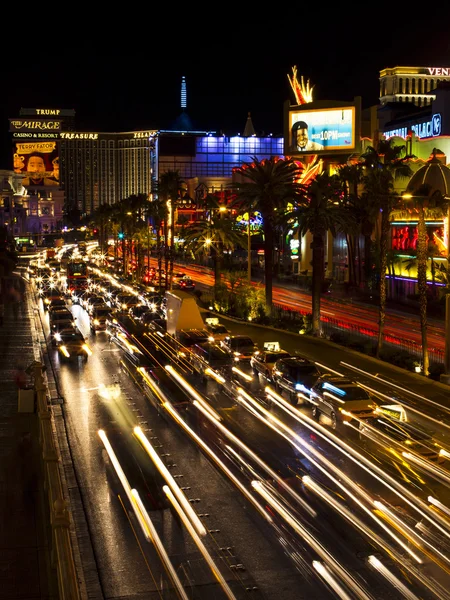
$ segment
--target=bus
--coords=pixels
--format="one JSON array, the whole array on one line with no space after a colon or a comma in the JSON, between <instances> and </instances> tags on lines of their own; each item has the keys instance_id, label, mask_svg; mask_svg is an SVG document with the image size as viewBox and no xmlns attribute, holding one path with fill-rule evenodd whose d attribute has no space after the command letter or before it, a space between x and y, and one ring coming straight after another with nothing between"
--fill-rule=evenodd
<instances>
[{"instance_id":1,"label":"bus","mask_svg":"<svg viewBox=\"0 0 450 600\"><path fill-rule=\"evenodd\" d=\"M66 272L66 290L72 292L78 290L83 290L87 289L88 285L88 281L87 264L82 260L73 260L67 263Z\"/></svg>"}]
</instances>

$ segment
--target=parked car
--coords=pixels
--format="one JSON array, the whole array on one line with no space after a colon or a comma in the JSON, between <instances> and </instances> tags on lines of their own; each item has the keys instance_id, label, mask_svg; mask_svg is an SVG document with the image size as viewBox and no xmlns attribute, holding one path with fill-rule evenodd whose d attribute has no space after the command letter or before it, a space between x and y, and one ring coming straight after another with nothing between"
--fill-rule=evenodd
<instances>
[{"instance_id":1,"label":"parked car","mask_svg":"<svg viewBox=\"0 0 450 600\"><path fill-rule=\"evenodd\" d=\"M60 358L63 361L76 358L80 356L86 361L87 361L92 352L81 332L76 328L70 327L62 329L54 334L55 344L59 352Z\"/></svg>"},{"instance_id":2,"label":"parked car","mask_svg":"<svg viewBox=\"0 0 450 600\"><path fill-rule=\"evenodd\" d=\"M208 367L221 374L230 375L233 364L233 360L229 353L224 350L221 346L213 342L202 342L204 343L195 344L190 347L190 361L194 370L203 377L205 377L205 371Z\"/></svg>"},{"instance_id":3,"label":"parked car","mask_svg":"<svg viewBox=\"0 0 450 600\"><path fill-rule=\"evenodd\" d=\"M309 392L309 396L312 407L312 413L314 417L318 418L320 414L324 414L330 419L332 428L336 429L339 423L343 421L352 421L352 415L358 419L368 419L372 418L376 415L375 410L377 407L376 399L355 382L348 378L332 374L323 374L319 379L312 387Z\"/></svg>"},{"instance_id":4,"label":"parked car","mask_svg":"<svg viewBox=\"0 0 450 600\"><path fill-rule=\"evenodd\" d=\"M232 356L235 363L239 363L245 365L250 365L250 361L253 355L258 349L257 345L249 336L243 335L227 335L220 343L223 348Z\"/></svg>"},{"instance_id":5,"label":"parked car","mask_svg":"<svg viewBox=\"0 0 450 600\"><path fill-rule=\"evenodd\" d=\"M265 342L262 351L258 350L254 353L250 361L250 365L255 375L261 375L270 381L272 378L272 371L277 360L290 357L290 353L281 349L278 342Z\"/></svg>"},{"instance_id":6,"label":"parked car","mask_svg":"<svg viewBox=\"0 0 450 600\"><path fill-rule=\"evenodd\" d=\"M215 342L219 342L225 339L226 337L231 335L231 333L224 325L220 323L218 317L209 317L205 319L205 327L208 332Z\"/></svg>"},{"instance_id":7,"label":"parked car","mask_svg":"<svg viewBox=\"0 0 450 600\"><path fill-rule=\"evenodd\" d=\"M275 363L272 370L272 378L275 389L279 392L286 391L292 404L296 405L302 398L317 382L321 374L314 362L306 358L299 356L290 356L290 357L278 359Z\"/></svg>"}]
</instances>

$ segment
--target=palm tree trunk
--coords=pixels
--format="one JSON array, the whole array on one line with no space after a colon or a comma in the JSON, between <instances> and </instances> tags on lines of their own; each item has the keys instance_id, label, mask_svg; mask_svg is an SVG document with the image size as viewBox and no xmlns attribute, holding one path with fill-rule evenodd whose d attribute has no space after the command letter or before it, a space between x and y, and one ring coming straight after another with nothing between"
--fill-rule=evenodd
<instances>
[{"instance_id":1,"label":"palm tree trunk","mask_svg":"<svg viewBox=\"0 0 450 600\"><path fill-rule=\"evenodd\" d=\"M312 242L312 329L313 335L320 335L321 329L320 319L321 307L321 298L323 282L324 264L324 236L319 234L314 234Z\"/></svg>"},{"instance_id":2,"label":"palm tree trunk","mask_svg":"<svg viewBox=\"0 0 450 600\"><path fill-rule=\"evenodd\" d=\"M383 211L382 216L380 243L380 261L379 284L379 314L378 325L379 327L376 353L376 357L380 359L380 354L382 349L384 337L384 331L386 312L386 282L387 260L387 245L390 228L389 216L388 211Z\"/></svg>"},{"instance_id":3,"label":"palm tree trunk","mask_svg":"<svg viewBox=\"0 0 450 600\"><path fill-rule=\"evenodd\" d=\"M427 246L427 236L424 211L423 206L419 210L418 233L417 252L418 264L417 268L418 276L419 307L421 331L422 343L423 371L427 377L429 368L429 360L427 340L427 261L428 257Z\"/></svg>"},{"instance_id":4,"label":"palm tree trunk","mask_svg":"<svg viewBox=\"0 0 450 600\"><path fill-rule=\"evenodd\" d=\"M366 291L368 291L371 278L371 243L372 245L371 235L364 235L364 267L365 285Z\"/></svg>"},{"instance_id":5,"label":"palm tree trunk","mask_svg":"<svg viewBox=\"0 0 450 600\"><path fill-rule=\"evenodd\" d=\"M157 229L156 238L157 255L158 265L158 282L159 290L161 290L162 278L162 253L161 234L161 230L160 223L158 223L157 226L156 231Z\"/></svg>"},{"instance_id":6,"label":"palm tree trunk","mask_svg":"<svg viewBox=\"0 0 450 600\"><path fill-rule=\"evenodd\" d=\"M266 311L267 315L272 315L272 304L273 288L272 284L273 270L273 226L270 220L270 216L268 214L266 219L263 216L265 225L264 229L265 243L264 250L265 248L265 289Z\"/></svg>"}]
</instances>

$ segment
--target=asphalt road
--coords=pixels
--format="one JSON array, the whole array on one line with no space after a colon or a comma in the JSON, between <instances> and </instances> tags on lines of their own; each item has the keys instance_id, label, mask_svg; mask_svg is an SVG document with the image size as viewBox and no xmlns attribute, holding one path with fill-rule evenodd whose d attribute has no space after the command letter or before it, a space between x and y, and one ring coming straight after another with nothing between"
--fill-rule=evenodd
<instances>
[{"instance_id":1,"label":"asphalt road","mask_svg":"<svg viewBox=\"0 0 450 600\"><path fill-rule=\"evenodd\" d=\"M186 365L164 351L164 345L153 336L141 338L151 356L157 388L147 385L124 359L124 353L102 333L90 337L86 315L80 307L72 307L80 328L88 337L93 353L87 362L61 363L55 350L51 350L64 400L64 410L76 469L81 486L105 598L152 598L170 587L156 551L144 537L97 430L104 429L129 482L139 492L179 576L195 598L226 598L200 551L180 523L162 490L163 479L132 432L139 424L176 480L180 482L208 530L204 542L236 598L247 596L250 588L254 598L312 598L347 597L402 598L406 596L367 561L374 554L390 571L421 598L445 597L448 582L446 561L439 555L448 553L447 527L436 529L426 517L430 514L422 505L430 494L449 506L448 488L445 482L405 466L403 459L393 456L385 444L369 443L351 430L335 437L327 422L311 423L308 405L289 413L269 403L263 389L269 382L260 379L227 381L225 386L212 381L205 384ZM447 442L445 390L424 381L417 396L393 386L392 373L386 368L384 373L370 360L323 341L224 320L233 333L247 333L262 347L264 341L277 341L291 353L298 351L318 361L322 367L349 374L387 396L412 405L412 414L427 421L430 409L443 444ZM221 417L220 425L205 417L164 366L169 363ZM171 403L185 426L181 428L161 402L161 396ZM424 525L423 540L406 533L406 525L413 529L419 521ZM410 376L395 372L395 385L405 388L413 382ZM253 411L239 399L241 387L256 404ZM395 512L394 516L370 505L375 500ZM266 497L252 487L252 481L260 481ZM327 564L325 574L318 572L317 562ZM304 476L310 479L316 487L306 486ZM374 378L375 374L383 376L386 383ZM286 481L295 495L286 491ZM41 312L45 329L47 316Z\"/></svg>"}]
</instances>

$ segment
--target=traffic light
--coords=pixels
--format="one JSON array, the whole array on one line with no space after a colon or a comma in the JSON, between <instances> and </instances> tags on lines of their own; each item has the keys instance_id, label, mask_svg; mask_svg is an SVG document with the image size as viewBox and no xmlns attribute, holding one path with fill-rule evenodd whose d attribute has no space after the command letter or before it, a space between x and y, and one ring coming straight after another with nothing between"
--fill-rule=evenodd
<instances>
[{"instance_id":1,"label":"traffic light","mask_svg":"<svg viewBox=\"0 0 450 600\"><path fill-rule=\"evenodd\" d=\"M125 235L123 232L119 232L118 235L118 237L120 240L124 239Z\"/></svg>"}]
</instances>

